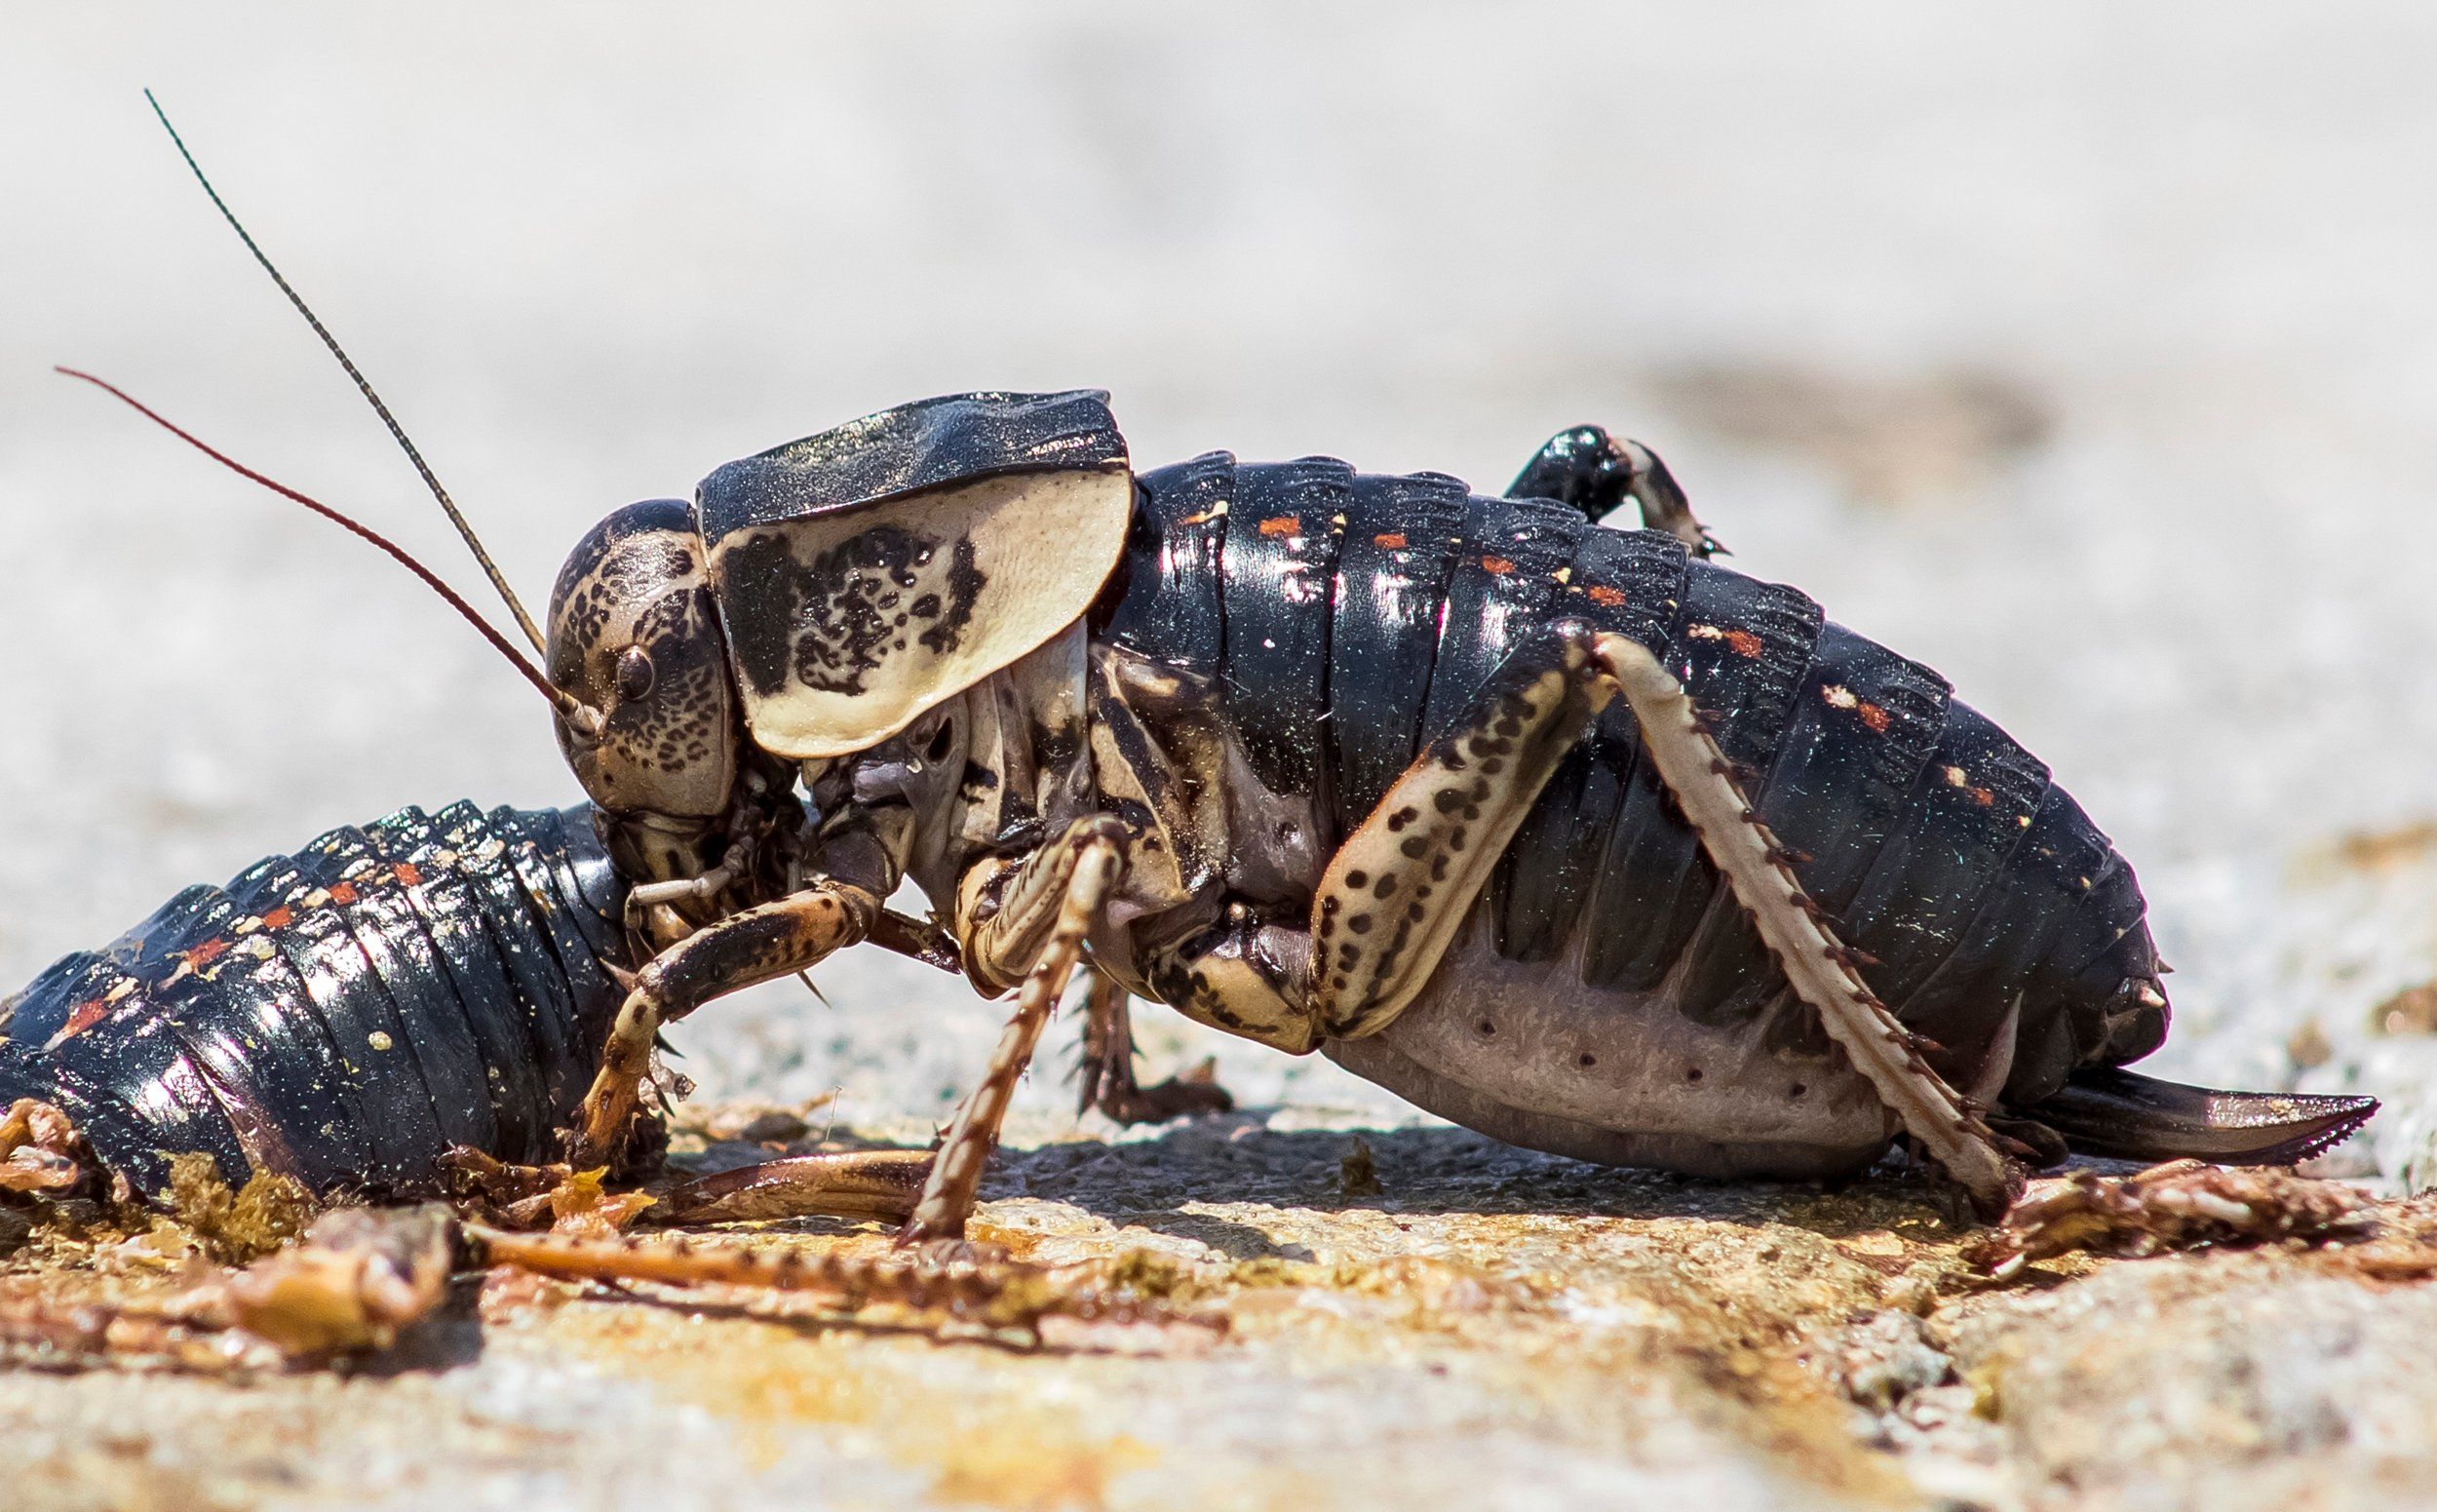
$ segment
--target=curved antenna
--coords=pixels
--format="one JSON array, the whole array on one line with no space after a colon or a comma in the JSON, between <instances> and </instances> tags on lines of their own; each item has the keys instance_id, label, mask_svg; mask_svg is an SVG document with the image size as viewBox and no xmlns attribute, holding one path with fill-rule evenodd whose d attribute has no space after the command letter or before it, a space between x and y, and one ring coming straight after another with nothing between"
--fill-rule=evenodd
<instances>
[{"instance_id":1,"label":"curved antenna","mask_svg":"<svg viewBox=\"0 0 2437 1512\"><path fill-rule=\"evenodd\" d=\"M426 485L454 525L538 654L547 656L544 639L471 526L395 417L335 338L258 246L211 182L149 89L143 95L198 182L251 253L341 366L413 465Z\"/></svg>"},{"instance_id":2,"label":"curved antenna","mask_svg":"<svg viewBox=\"0 0 2437 1512\"><path fill-rule=\"evenodd\" d=\"M348 516L233 459L168 419L109 382L88 372L58 365L55 371L95 385L220 464L250 480L320 515L368 542L411 571L478 630L529 681L546 696L570 724L589 735L598 736L603 722L600 713L555 684L448 585L400 546Z\"/></svg>"}]
</instances>

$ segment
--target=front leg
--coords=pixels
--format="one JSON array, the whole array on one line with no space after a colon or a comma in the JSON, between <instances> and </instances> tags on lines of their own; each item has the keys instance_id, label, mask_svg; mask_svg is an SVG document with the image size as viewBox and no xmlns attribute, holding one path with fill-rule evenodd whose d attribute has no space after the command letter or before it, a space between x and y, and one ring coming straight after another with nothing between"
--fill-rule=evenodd
<instances>
[{"instance_id":1,"label":"front leg","mask_svg":"<svg viewBox=\"0 0 2437 1512\"><path fill-rule=\"evenodd\" d=\"M960 926L968 972L978 984L1001 985L1022 972L1018 1003L982 1083L961 1103L942 1144L920 1200L897 1237L900 1245L962 1239L988 1157L997 1144L1013 1092L1031 1060L1042 1031L1082 959L1086 941L1125 872L1128 835L1122 825L1104 815L1079 821L1057 840L1017 866L1000 890L1000 908L986 919L966 924L983 886L1008 870L1005 861L985 862L960 889Z\"/></svg>"},{"instance_id":2,"label":"front leg","mask_svg":"<svg viewBox=\"0 0 2437 1512\"><path fill-rule=\"evenodd\" d=\"M640 970L610 1032L600 1070L583 1103L568 1160L580 1168L613 1159L632 1119L660 1025L684 1016L715 996L804 970L840 949L864 940L882 909L882 894L858 883L832 877L821 879L786 898L721 918L663 951Z\"/></svg>"}]
</instances>

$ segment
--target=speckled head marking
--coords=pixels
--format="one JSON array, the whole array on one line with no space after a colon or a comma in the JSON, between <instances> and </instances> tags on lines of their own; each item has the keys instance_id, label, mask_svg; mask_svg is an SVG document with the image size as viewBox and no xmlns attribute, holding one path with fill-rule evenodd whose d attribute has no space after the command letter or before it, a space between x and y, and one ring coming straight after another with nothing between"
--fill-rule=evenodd
<instances>
[{"instance_id":1,"label":"speckled head marking","mask_svg":"<svg viewBox=\"0 0 2437 1512\"><path fill-rule=\"evenodd\" d=\"M547 669L552 681L602 715L597 736L576 729L563 717L556 722L561 748L595 804L612 814L710 820L726 810L738 771L739 721L725 646L689 505L663 498L625 506L600 523L574 548L554 588L547 615Z\"/></svg>"}]
</instances>

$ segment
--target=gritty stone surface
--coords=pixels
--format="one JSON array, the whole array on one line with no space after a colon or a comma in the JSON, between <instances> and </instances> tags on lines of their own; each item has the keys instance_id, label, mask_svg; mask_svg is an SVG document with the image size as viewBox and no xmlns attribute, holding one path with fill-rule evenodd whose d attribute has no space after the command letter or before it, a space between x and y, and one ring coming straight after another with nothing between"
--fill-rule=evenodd
<instances>
[{"instance_id":1,"label":"gritty stone surface","mask_svg":"<svg viewBox=\"0 0 2437 1512\"><path fill-rule=\"evenodd\" d=\"M276 476L331 494L452 570L456 550L357 403L180 177L135 92L156 85L257 231L355 348L529 596L593 519L630 498L684 492L716 463L922 393L1105 385L1141 458L1325 453L1498 483L1558 426L1601 419L1657 446L1747 571L1803 586L1838 619L1931 665L2049 761L2140 869L2178 1006L2164 1075L2385 1097L2388 1112L2320 1168L2419 1189L2437 1182L2437 1020L2398 996L2437 974L2436 561L2437 231L2430 13L2395 2L2304 27L2283 7L1828 5L1741 23L1709 8L1608 5L1183 13L1072 2L918 18L869 8L743 4L590 19L435 0L416 19L337 7L18 7L0 17L2 517L19 548L0 724L0 988L119 933L178 888L408 802L573 800L530 693L391 568L45 372L52 360L96 367ZM2426 1293L2287 1252L2044 1263L2007 1292L1953 1290L1953 1235L1913 1186L1877 1180L1836 1195L1596 1171L1448 1132L1314 1057L1296 1062L1142 1015L1152 1074L1209 1054L1257 1115L1128 1135L1066 1115L1060 1077L1038 1074L984 1221L1001 1240L1067 1259L1150 1249L1187 1265L1234 1329L1217 1351L1154 1360L1042 1354L771 1319L658 1296L467 1288L452 1315L377 1371L255 1380L0 1372L11 1505L456 1507L1901 1505L2335 1507L2431 1501ZM986 1057L999 1012L922 969L862 952L818 974L832 1008L786 984L672 1029L707 1100L795 1106L813 1129L921 1141ZM1343 1191L1351 1129L1370 1144L1379 1193Z\"/></svg>"},{"instance_id":2,"label":"gritty stone surface","mask_svg":"<svg viewBox=\"0 0 2437 1512\"><path fill-rule=\"evenodd\" d=\"M2437 1494L2437 1466L2425 1428L2437 1394L2437 1371L2418 1342L2437 1308L2437 1297L2422 1289L2396 1291L2315 1271L2308 1263L2281 1254L2229 1254L2120 1264L2053 1290L1999 1299L1932 1319L1960 1375L1986 1397L2015 1472L2037 1503L2114 1507L2395 1506L2424 1504Z\"/></svg>"},{"instance_id":3,"label":"gritty stone surface","mask_svg":"<svg viewBox=\"0 0 2437 1512\"><path fill-rule=\"evenodd\" d=\"M1096 1335L1099 1348L1027 1347L937 1329L847 1323L795 1298L467 1277L446 1311L362 1371L258 1375L0 1372L0 1432L29 1505L606 1507L1572 1507L1697 1498L1702 1506L2173 1507L2392 1506L2437 1496L2437 1375L2420 1343L2437 1324L2437 1290L2383 1280L2341 1248L2046 1261L2000 1288L1974 1276L1956 1254L1962 1237L1917 1179L1883 1172L1837 1192L1601 1170L1442 1128L1365 1132L1378 1192L1343 1190L1352 1134L1232 1115L1125 1143L1060 1140L1008 1151L974 1236L1043 1265L1114 1264L1149 1299L1226 1326L1225 1337ZM881 1253L886 1238L870 1225L806 1221L732 1228L729 1241ZM0 1277L0 1300L93 1282L90 1264L64 1274L29 1245ZM714 1167L748 1153L727 1142L689 1157Z\"/></svg>"}]
</instances>

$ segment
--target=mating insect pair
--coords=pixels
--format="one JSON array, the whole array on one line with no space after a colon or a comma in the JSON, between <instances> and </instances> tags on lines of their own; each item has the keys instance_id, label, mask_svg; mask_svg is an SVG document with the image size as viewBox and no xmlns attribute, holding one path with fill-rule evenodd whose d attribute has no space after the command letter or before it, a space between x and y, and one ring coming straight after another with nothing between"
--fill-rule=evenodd
<instances>
[{"instance_id":1,"label":"mating insect pair","mask_svg":"<svg viewBox=\"0 0 2437 1512\"><path fill-rule=\"evenodd\" d=\"M483 558L543 662L484 631L548 697L591 817L402 817L250 876L107 956L120 977L56 968L13 1011L26 1025L0 1075L68 1093L80 1034L148 1047L102 1121L131 1116L130 1162L208 1129L242 1168L304 1169L318 1086L368 1108L414 1086L515 1158L563 1126L578 1158L608 1159L631 1142L657 1028L720 995L870 941L938 957L1017 1005L985 1080L959 1106L904 1236L959 1237L1014 1087L1070 979L1089 973L1102 1105L1146 1114L1189 1105L1196 1089L1135 1087L1125 1019L1133 996L1294 1054L1316 1051L1435 1111L1508 1142L1601 1161L1717 1175L1829 1176L1864 1168L1903 1136L1993 1210L2031 1163L2088 1153L2294 1161L2347 1136L2374 1103L2186 1089L2120 1069L2163 1039L2168 1006L2132 872L2040 763L1916 664L1829 622L1804 595L1722 569L1669 474L1646 449L1587 427L1557 436L1499 497L1440 475L1371 476L1327 457L1254 466L1221 453L1138 474L1102 394L964 394L898 407L717 469L694 495L621 508L582 538L557 582L542 635ZM361 1148L315 1148L339 1184L408 1189L415 1158L383 1163L367 1125ZM245 1038L236 1023L294 1009L322 1031L311 1052ZM404 1009L399 1029L367 1030L342 1003L352 972ZM935 926L897 918L883 902L909 877L933 903Z\"/></svg>"}]
</instances>

